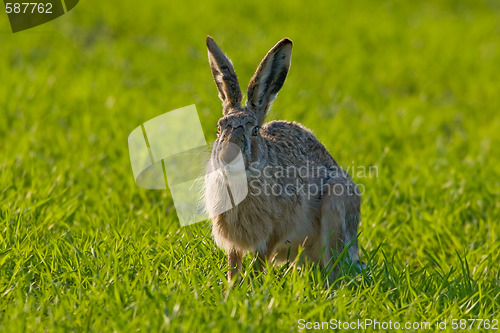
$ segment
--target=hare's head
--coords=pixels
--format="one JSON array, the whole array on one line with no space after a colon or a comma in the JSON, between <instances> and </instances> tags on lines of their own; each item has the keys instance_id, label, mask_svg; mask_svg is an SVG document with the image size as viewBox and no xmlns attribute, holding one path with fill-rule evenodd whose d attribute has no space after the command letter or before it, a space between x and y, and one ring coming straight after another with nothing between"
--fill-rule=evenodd
<instances>
[{"instance_id":1,"label":"hare's head","mask_svg":"<svg viewBox=\"0 0 500 333\"><path fill-rule=\"evenodd\" d=\"M265 156L266 148L259 130L263 124L269 107L284 83L290 66L292 42L286 38L277 43L267 54L261 62L249 84L246 105L242 107L242 96L237 77L231 62L219 48L212 38L207 37L208 57L213 76L219 92L219 96L222 101L222 117L218 122L218 135L212 153L212 161L218 164L222 163L227 164L232 162L241 152L246 169L251 163L261 164L265 163Z\"/></svg>"}]
</instances>

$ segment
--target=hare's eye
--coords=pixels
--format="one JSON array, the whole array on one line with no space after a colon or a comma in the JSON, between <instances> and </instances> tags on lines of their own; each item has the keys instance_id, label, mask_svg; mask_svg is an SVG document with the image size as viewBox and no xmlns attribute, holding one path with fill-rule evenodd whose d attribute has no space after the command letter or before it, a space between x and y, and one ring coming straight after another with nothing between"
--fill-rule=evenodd
<instances>
[{"instance_id":1,"label":"hare's eye","mask_svg":"<svg viewBox=\"0 0 500 333\"><path fill-rule=\"evenodd\" d=\"M252 135L255 136L258 134L259 128L258 126L257 126L253 128L252 131Z\"/></svg>"}]
</instances>

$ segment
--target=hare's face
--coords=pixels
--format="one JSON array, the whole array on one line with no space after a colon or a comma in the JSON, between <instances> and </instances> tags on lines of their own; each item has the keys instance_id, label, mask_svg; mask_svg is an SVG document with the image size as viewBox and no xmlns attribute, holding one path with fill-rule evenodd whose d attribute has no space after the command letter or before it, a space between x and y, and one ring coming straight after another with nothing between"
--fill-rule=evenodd
<instances>
[{"instance_id":1,"label":"hare's face","mask_svg":"<svg viewBox=\"0 0 500 333\"><path fill-rule=\"evenodd\" d=\"M227 165L232 162L241 154L246 169L248 169L249 165L258 159L259 147L259 140L260 134L257 119L254 114L240 110L241 111L232 112L220 119L218 123L218 136L214 144L212 155L212 161L218 165Z\"/></svg>"}]
</instances>

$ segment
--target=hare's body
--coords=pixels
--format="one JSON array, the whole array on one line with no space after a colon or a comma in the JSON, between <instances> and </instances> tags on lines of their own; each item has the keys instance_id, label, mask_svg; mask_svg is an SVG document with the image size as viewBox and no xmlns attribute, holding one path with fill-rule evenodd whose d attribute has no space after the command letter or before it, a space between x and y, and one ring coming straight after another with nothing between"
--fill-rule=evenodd
<instances>
[{"instance_id":1,"label":"hare's body","mask_svg":"<svg viewBox=\"0 0 500 333\"><path fill-rule=\"evenodd\" d=\"M263 60L250 84L247 106L241 107L241 95L233 66L211 39L207 38L210 62L224 108L223 117L219 122L220 135L215 143L210 164L213 169L219 169L231 162L235 155L228 157L228 144L234 144L243 156L248 192L244 199L232 208L222 212L209 211L213 224L213 235L218 245L226 250L232 270L228 279L241 267L241 257L244 252L258 252L260 259L294 260L301 245L307 257L327 267L332 264L332 251L340 252L345 244L352 242L349 254L351 260L358 262L357 230L360 212L360 198L359 191L346 172L341 169L326 149L309 130L299 124L282 121L263 122L269 105L284 81L289 67L291 42L286 39L277 44ZM221 178L206 178L206 194L208 200L217 200L221 192Z\"/></svg>"}]
</instances>

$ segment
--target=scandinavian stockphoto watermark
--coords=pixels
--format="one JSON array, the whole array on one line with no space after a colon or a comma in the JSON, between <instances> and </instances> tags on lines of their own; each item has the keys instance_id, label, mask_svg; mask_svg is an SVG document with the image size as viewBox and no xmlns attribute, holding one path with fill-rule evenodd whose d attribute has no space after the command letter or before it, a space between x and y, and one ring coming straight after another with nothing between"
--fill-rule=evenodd
<instances>
[{"instance_id":1,"label":"scandinavian stockphoto watermark","mask_svg":"<svg viewBox=\"0 0 500 333\"><path fill-rule=\"evenodd\" d=\"M277 166L261 166L259 162L249 163L244 158L240 147L235 144L225 143L226 156L231 156L229 161L221 160L216 156L210 161L211 154L210 147L207 143L195 105L191 105L168 112L149 120L132 131L128 138L129 153L133 173L136 184L143 188L160 190L169 188L181 226L197 223L230 210L239 204L249 195L284 196L304 195L310 197L322 195L327 191L337 195L362 195L365 190L363 185L346 182L346 172L358 179L378 177L377 167L365 167L352 165L342 168L336 166L326 167L308 162L304 165L283 167Z\"/></svg>"},{"instance_id":2,"label":"scandinavian stockphoto watermark","mask_svg":"<svg viewBox=\"0 0 500 333\"><path fill-rule=\"evenodd\" d=\"M320 195L330 194L341 195L346 194L350 196L355 195L362 195L365 191L365 186L362 184L356 184L346 181L350 174L354 174L358 178L363 178L367 177L374 178L378 177L378 168L375 166L365 167L352 165L345 168L334 165L328 167L311 163L307 160L304 165L298 166L268 166L260 167L258 162L250 163L247 173L250 193L254 195L279 196L290 196L299 195L307 197L314 197Z\"/></svg>"}]
</instances>

